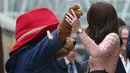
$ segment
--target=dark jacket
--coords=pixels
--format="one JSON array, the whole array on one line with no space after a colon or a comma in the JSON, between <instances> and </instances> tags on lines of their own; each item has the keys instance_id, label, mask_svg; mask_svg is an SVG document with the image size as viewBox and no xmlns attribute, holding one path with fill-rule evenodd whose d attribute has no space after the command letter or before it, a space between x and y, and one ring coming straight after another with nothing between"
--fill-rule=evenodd
<instances>
[{"instance_id":1,"label":"dark jacket","mask_svg":"<svg viewBox=\"0 0 130 73\"><path fill-rule=\"evenodd\" d=\"M78 73L82 73L86 72L86 69L88 68L86 68L88 63L86 62L85 62L82 64L81 64L76 61L75 62L76 68ZM59 66L64 70L64 73L68 73L68 67L66 63L64 58L60 58L62 59L58 59Z\"/></svg>"},{"instance_id":2,"label":"dark jacket","mask_svg":"<svg viewBox=\"0 0 130 73\"><path fill-rule=\"evenodd\" d=\"M115 73L126 73L125 69L122 62L120 57L119 56L118 61Z\"/></svg>"},{"instance_id":3,"label":"dark jacket","mask_svg":"<svg viewBox=\"0 0 130 73\"><path fill-rule=\"evenodd\" d=\"M64 46L60 44L59 44L56 39L56 32L55 30L52 34L53 36L53 40L49 40L47 36L44 37L41 41L36 44L29 44L23 47L18 51L12 55L9 59L6 64L6 69L7 73L63 73L62 67L61 69L57 63L56 56L57 49L58 50Z\"/></svg>"},{"instance_id":4,"label":"dark jacket","mask_svg":"<svg viewBox=\"0 0 130 73\"><path fill-rule=\"evenodd\" d=\"M129 29L129 33L128 40L126 46L126 54L128 59L130 60L130 31Z\"/></svg>"},{"instance_id":5,"label":"dark jacket","mask_svg":"<svg viewBox=\"0 0 130 73\"><path fill-rule=\"evenodd\" d=\"M118 63L117 64L115 73L126 73L125 69L122 62L120 56L118 59ZM91 54L87 53L84 58L84 61L89 60L90 55Z\"/></svg>"}]
</instances>

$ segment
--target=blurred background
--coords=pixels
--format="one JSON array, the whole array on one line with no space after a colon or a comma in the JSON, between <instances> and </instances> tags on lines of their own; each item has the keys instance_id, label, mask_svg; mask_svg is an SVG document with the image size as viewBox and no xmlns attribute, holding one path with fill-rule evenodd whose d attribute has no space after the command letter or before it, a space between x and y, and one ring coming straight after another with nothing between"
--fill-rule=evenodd
<instances>
[{"instance_id":1,"label":"blurred background","mask_svg":"<svg viewBox=\"0 0 130 73\"><path fill-rule=\"evenodd\" d=\"M86 28L88 24L87 23L86 14L91 4L95 2L107 2L112 4L115 8L119 17L123 19L126 23L128 25L130 25L130 0L0 0L0 23L2 27L2 35L0 35L2 38L3 49L1 48L0 48L2 52L0 54L3 55L3 59L4 65L5 63L9 57L8 54L13 45L14 45L15 41L14 31L15 29L15 24L17 17L25 12L26 12L32 9L42 7L46 7L51 9L56 15L60 21L61 21L64 15L67 11L72 5L77 4L81 6L81 10L83 10L84 14L81 18L81 21L82 27ZM81 62L83 61L83 58L86 52L87 51L85 51L80 39L77 37L80 37L75 34L77 33L73 33L73 35L72 35L77 41L76 49L77 53L77 60ZM0 61L2 61L1 58Z\"/></svg>"}]
</instances>

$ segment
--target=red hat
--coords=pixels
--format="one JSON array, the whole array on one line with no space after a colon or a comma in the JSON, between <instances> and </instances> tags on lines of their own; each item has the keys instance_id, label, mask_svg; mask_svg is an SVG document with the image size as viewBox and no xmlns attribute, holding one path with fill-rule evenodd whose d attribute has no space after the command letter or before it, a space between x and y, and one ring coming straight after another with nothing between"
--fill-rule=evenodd
<instances>
[{"instance_id":1,"label":"red hat","mask_svg":"<svg viewBox=\"0 0 130 73\"><path fill-rule=\"evenodd\" d=\"M42 37L46 36L47 32L47 30L52 31L56 29L59 23L58 19L56 17L53 12L46 8L38 8L40 9L35 9L23 14L20 16L18 18L16 22L16 29L15 33L16 41L15 45L14 45L9 54L10 55L11 55L18 50L24 45L25 45L31 41L38 40L41 35Z\"/></svg>"}]
</instances>

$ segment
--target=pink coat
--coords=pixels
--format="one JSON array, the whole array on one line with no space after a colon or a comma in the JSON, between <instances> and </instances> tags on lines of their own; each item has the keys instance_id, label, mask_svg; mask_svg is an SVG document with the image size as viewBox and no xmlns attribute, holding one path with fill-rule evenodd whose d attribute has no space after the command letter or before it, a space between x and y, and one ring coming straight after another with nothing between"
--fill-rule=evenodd
<instances>
[{"instance_id":1,"label":"pink coat","mask_svg":"<svg viewBox=\"0 0 130 73\"><path fill-rule=\"evenodd\" d=\"M109 73L115 73L115 71L119 55L120 51L120 43L119 36L115 33L111 33L106 36L102 42L98 45L87 35L86 36L85 32L84 32L80 34L79 35L86 49L90 54L91 55L89 61L90 72L96 70L104 70L104 69Z\"/></svg>"}]
</instances>

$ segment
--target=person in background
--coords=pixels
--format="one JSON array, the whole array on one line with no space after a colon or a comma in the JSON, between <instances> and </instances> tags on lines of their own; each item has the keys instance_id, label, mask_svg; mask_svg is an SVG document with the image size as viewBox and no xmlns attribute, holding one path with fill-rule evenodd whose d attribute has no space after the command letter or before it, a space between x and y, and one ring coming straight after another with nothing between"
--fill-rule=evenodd
<instances>
[{"instance_id":1,"label":"person in background","mask_svg":"<svg viewBox=\"0 0 130 73\"><path fill-rule=\"evenodd\" d=\"M129 29L130 31L130 26L126 25L122 26L119 28L119 34L122 40L121 50L120 53L118 62L117 66L116 73L130 73L130 62L128 58L126 56L126 44L128 39ZM125 71L124 72L124 70L125 70Z\"/></svg>"},{"instance_id":2,"label":"person in background","mask_svg":"<svg viewBox=\"0 0 130 73\"><path fill-rule=\"evenodd\" d=\"M117 15L115 8L110 4L109 3L101 2L95 2L97 3L93 3L89 9L87 15L88 24L89 24L87 29L86 32L81 28L79 18L78 20L73 10L72 11L73 14L67 13L69 15L66 15L66 21L71 25L73 29L77 31L77 33L79 36L85 48L90 54L89 64L89 68L88 72L91 73L115 73L115 71L119 55L120 51L120 39L118 34L119 34L118 26Z\"/></svg>"},{"instance_id":3,"label":"person in background","mask_svg":"<svg viewBox=\"0 0 130 73\"><path fill-rule=\"evenodd\" d=\"M64 71L65 69L67 73L84 73L85 72L84 68L85 70L84 66L81 65L87 65L87 63L83 62L85 63L81 64L80 63L76 61L76 49L72 49L74 50L70 51L69 55L63 58L58 59L58 62L62 69L63 67ZM86 68L87 70L87 67Z\"/></svg>"},{"instance_id":4,"label":"person in background","mask_svg":"<svg viewBox=\"0 0 130 73\"><path fill-rule=\"evenodd\" d=\"M121 37L123 41L123 43L121 47L120 57L124 67L126 71L126 73L130 73L130 62L128 58L126 56L126 44L128 40L128 36L130 28L130 26L121 26L119 30L119 34Z\"/></svg>"}]
</instances>

